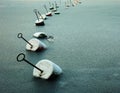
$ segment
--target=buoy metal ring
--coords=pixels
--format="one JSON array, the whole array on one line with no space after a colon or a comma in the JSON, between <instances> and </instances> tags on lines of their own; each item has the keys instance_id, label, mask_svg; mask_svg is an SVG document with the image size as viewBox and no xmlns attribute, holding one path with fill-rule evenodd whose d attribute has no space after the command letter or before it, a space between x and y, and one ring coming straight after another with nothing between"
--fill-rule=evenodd
<instances>
[{"instance_id":1,"label":"buoy metal ring","mask_svg":"<svg viewBox=\"0 0 120 93\"><path fill-rule=\"evenodd\" d=\"M25 57L25 54L24 53L20 53L19 55L18 53L17 60L19 62L24 61Z\"/></svg>"},{"instance_id":2,"label":"buoy metal ring","mask_svg":"<svg viewBox=\"0 0 120 93\"><path fill-rule=\"evenodd\" d=\"M20 38L24 37L23 36L23 34L22 33L18 33L17 37Z\"/></svg>"}]
</instances>

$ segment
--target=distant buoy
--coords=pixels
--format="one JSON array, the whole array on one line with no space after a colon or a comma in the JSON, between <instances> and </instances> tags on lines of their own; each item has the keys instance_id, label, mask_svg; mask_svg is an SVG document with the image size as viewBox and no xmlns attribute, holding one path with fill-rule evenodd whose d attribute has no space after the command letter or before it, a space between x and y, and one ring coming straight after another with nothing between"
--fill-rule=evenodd
<instances>
[{"instance_id":1,"label":"distant buoy","mask_svg":"<svg viewBox=\"0 0 120 93\"><path fill-rule=\"evenodd\" d=\"M52 12L56 12L57 10L55 7L52 11Z\"/></svg>"},{"instance_id":2,"label":"distant buoy","mask_svg":"<svg viewBox=\"0 0 120 93\"><path fill-rule=\"evenodd\" d=\"M46 16L52 16L52 12L48 12L47 14L46 12Z\"/></svg>"},{"instance_id":3,"label":"distant buoy","mask_svg":"<svg viewBox=\"0 0 120 93\"><path fill-rule=\"evenodd\" d=\"M58 8L59 8L59 7L56 1L55 2L55 7Z\"/></svg>"},{"instance_id":4,"label":"distant buoy","mask_svg":"<svg viewBox=\"0 0 120 93\"><path fill-rule=\"evenodd\" d=\"M43 19L40 19L35 21L36 26L44 26L45 24Z\"/></svg>"},{"instance_id":5,"label":"distant buoy","mask_svg":"<svg viewBox=\"0 0 120 93\"><path fill-rule=\"evenodd\" d=\"M51 61L46 59L42 60L41 60L35 65L33 64L25 58L25 54L23 53L19 53L21 54L18 54L16 58L18 62L22 62L23 61L27 63L33 67L34 67L33 72L33 76L36 77L44 79L48 79L53 75L58 75L62 74L62 69L57 65Z\"/></svg>"},{"instance_id":6,"label":"distant buoy","mask_svg":"<svg viewBox=\"0 0 120 93\"><path fill-rule=\"evenodd\" d=\"M46 39L51 42L55 41L54 40L54 37L52 36L47 35L45 32L37 32L33 34L34 37L42 39Z\"/></svg>"},{"instance_id":7,"label":"distant buoy","mask_svg":"<svg viewBox=\"0 0 120 93\"><path fill-rule=\"evenodd\" d=\"M26 46L26 50L34 51L46 49L47 47L44 43L39 40L35 38L32 39L28 41L28 42L32 44L33 45L32 49L31 47L28 43Z\"/></svg>"},{"instance_id":8,"label":"distant buoy","mask_svg":"<svg viewBox=\"0 0 120 93\"><path fill-rule=\"evenodd\" d=\"M67 8L70 7L70 2L67 0L65 3L65 7Z\"/></svg>"},{"instance_id":9,"label":"distant buoy","mask_svg":"<svg viewBox=\"0 0 120 93\"><path fill-rule=\"evenodd\" d=\"M55 8L51 6L49 9L52 10Z\"/></svg>"},{"instance_id":10,"label":"distant buoy","mask_svg":"<svg viewBox=\"0 0 120 93\"><path fill-rule=\"evenodd\" d=\"M46 16L52 16L52 12L49 12L47 9L46 5L44 5L44 7L47 13L46 12Z\"/></svg>"},{"instance_id":11,"label":"distant buoy","mask_svg":"<svg viewBox=\"0 0 120 93\"><path fill-rule=\"evenodd\" d=\"M38 16L38 12L39 14L40 15L39 11L36 10L38 9L34 9L33 11L35 14L37 18L36 22L35 20L35 25L38 26L44 26L45 24L43 18L41 20ZM41 17L42 17L42 16L41 15Z\"/></svg>"},{"instance_id":12,"label":"distant buoy","mask_svg":"<svg viewBox=\"0 0 120 93\"><path fill-rule=\"evenodd\" d=\"M52 10L54 9L54 5L53 4L52 5L50 1L49 4L50 5L49 9Z\"/></svg>"},{"instance_id":13,"label":"distant buoy","mask_svg":"<svg viewBox=\"0 0 120 93\"><path fill-rule=\"evenodd\" d=\"M55 75L60 75L62 73L62 69L57 65L51 61L46 59L39 61L35 66L39 68L43 71L42 73L38 70L35 68L33 70L33 76L36 77L44 79L49 79L52 74Z\"/></svg>"},{"instance_id":14,"label":"distant buoy","mask_svg":"<svg viewBox=\"0 0 120 93\"><path fill-rule=\"evenodd\" d=\"M47 34L44 32L37 32L33 34L34 37L39 38L47 38Z\"/></svg>"},{"instance_id":15,"label":"distant buoy","mask_svg":"<svg viewBox=\"0 0 120 93\"><path fill-rule=\"evenodd\" d=\"M57 14L61 14L60 13L59 11L57 11L53 13Z\"/></svg>"}]
</instances>

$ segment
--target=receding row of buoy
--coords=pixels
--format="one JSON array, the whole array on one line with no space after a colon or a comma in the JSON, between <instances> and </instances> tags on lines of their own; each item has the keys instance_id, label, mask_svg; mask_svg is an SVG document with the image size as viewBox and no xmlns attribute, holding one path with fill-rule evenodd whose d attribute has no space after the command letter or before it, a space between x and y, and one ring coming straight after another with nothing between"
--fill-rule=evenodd
<instances>
[{"instance_id":1,"label":"receding row of buoy","mask_svg":"<svg viewBox=\"0 0 120 93\"><path fill-rule=\"evenodd\" d=\"M51 61L47 59L40 60L36 65L32 64L32 63L25 59L25 55L24 53L20 53L17 57L17 61L19 62L23 61L34 67L33 71L33 75L34 77L38 77L44 79L49 79L49 77L53 74L58 75L62 73L62 69L57 65ZM17 37L22 39L27 43L26 46L26 50L32 51L36 51L46 49L47 47L43 42L37 39L38 38L47 39L49 41L53 40L55 38L52 36L48 35L44 32L37 32L33 34L33 37L36 37L31 39L28 41L24 38L22 33L18 33ZM51 5L49 9L52 11L47 11L49 10L47 9L46 5L44 5L45 11L46 9L46 14L42 14L36 9L33 10L33 11L35 14L37 18L37 20L35 22L36 26L43 26L45 25L44 21L46 18L46 16L51 16L54 14L51 12L54 12L56 14L60 14L57 10L58 6L56 2L55 1L55 6L52 7Z\"/></svg>"},{"instance_id":2,"label":"receding row of buoy","mask_svg":"<svg viewBox=\"0 0 120 93\"><path fill-rule=\"evenodd\" d=\"M33 76L36 77L44 79L49 79L53 74L56 75L60 75L62 73L62 69L57 65L51 61L47 59L45 59L38 61L36 65L35 65L30 62L25 58L25 54L24 53L20 53L19 55L18 53L17 60L18 62L22 62L23 61L34 67L33 72ZM45 33L46 32L37 32L33 34L33 37L36 37L29 40L29 41L24 38L22 33L18 33L17 37L22 39L27 43L26 46L26 50L30 51L34 51L34 52L36 51L43 50L47 48L46 44L45 44L37 38L44 39L45 39L49 41L53 41L54 39L54 37ZM59 7L57 3L56 4L56 0L54 3L49 2L50 7L49 8L50 11L49 12L46 5L44 5L45 11L46 9L46 14L42 14L36 9L33 10L33 11L35 14L37 18L36 22L35 20L35 25L38 26L43 26L45 25L44 20L48 18L45 16L52 16L54 12L54 14L60 14L60 12L58 10ZM71 1L72 0L68 1L68 0L65 3L66 7L69 7L70 2L72 4L77 3L75 4L80 3L80 0L75 0ZM74 1L74 3L72 2ZM72 6L74 6L73 4Z\"/></svg>"},{"instance_id":3,"label":"receding row of buoy","mask_svg":"<svg viewBox=\"0 0 120 93\"><path fill-rule=\"evenodd\" d=\"M42 14L36 9L33 10L37 18L36 22L35 20L35 25L38 26L44 26L45 25L44 21L46 18L46 16L52 16L54 12L54 14L60 14L60 12L58 10L59 7L57 3L56 4L56 0L54 3L49 2L49 7L50 5L49 10L49 12L47 7L45 4L44 7L46 11L46 14ZM65 7L68 8L68 7L78 5L76 4L80 3L82 2L79 0L66 0L65 3Z\"/></svg>"},{"instance_id":4,"label":"receding row of buoy","mask_svg":"<svg viewBox=\"0 0 120 93\"><path fill-rule=\"evenodd\" d=\"M33 10L33 11L35 14L37 18L36 22L35 20L35 25L38 26L44 26L45 25L44 21L46 18L46 16L52 16L54 12L54 14L60 14L60 12L58 10L59 7L55 1L55 4L52 3L52 6L50 2L49 1L50 6L49 10L51 11L48 11L48 9L46 5L43 5L44 9L45 7L46 13L47 14L42 14L36 9Z\"/></svg>"},{"instance_id":5,"label":"receding row of buoy","mask_svg":"<svg viewBox=\"0 0 120 93\"><path fill-rule=\"evenodd\" d=\"M67 8L71 6L73 6L73 7L78 4L79 4L83 3L79 0L66 0L65 3L65 7Z\"/></svg>"}]
</instances>

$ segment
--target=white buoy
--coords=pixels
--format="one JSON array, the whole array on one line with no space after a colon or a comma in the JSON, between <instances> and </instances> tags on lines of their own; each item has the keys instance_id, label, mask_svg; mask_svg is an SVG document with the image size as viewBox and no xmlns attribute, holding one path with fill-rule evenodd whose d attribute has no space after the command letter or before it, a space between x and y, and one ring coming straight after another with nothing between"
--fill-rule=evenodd
<instances>
[{"instance_id":1,"label":"white buoy","mask_svg":"<svg viewBox=\"0 0 120 93\"><path fill-rule=\"evenodd\" d=\"M42 19L37 20L35 22L36 26L44 26L45 24L44 25L44 20Z\"/></svg>"},{"instance_id":2,"label":"white buoy","mask_svg":"<svg viewBox=\"0 0 120 93\"><path fill-rule=\"evenodd\" d=\"M34 9L33 11L35 14L37 18L37 20L35 22L36 26L44 26L45 24L44 25L44 20L39 18L38 16L38 12L37 9Z\"/></svg>"},{"instance_id":3,"label":"white buoy","mask_svg":"<svg viewBox=\"0 0 120 93\"><path fill-rule=\"evenodd\" d=\"M55 8L52 6L48 9L53 10Z\"/></svg>"},{"instance_id":4,"label":"white buoy","mask_svg":"<svg viewBox=\"0 0 120 93\"><path fill-rule=\"evenodd\" d=\"M36 77L44 79L49 79L51 75L60 75L62 73L62 69L57 65L51 61L46 59L39 61L35 66L42 70L44 72L40 73L42 72L37 69L35 67L33 70L33 76Z\"/></svg>"},{"instance_id":5,"label":"white buoy","mask_svg":"<svg viewBox=\"0 0 120 93\"><path fill-rule=\"evenodd\" d=\"M66 1L65 3L65 8L68 8L69 6Z\"/></svg>"},{"instance_id":6,"label":"white buoy","mask_svg":"<svg viewBox=\"0 0 120 93\"><path fill-rule=\"evenodd\" d=\"M26 50L34 51L46 49L47 48L45 44L39 40L35 38L32 39L28 41L28 42L33 45L31 49L31 47L28 43L26 46Z\"/></svg>"},{"instance_id":7,"label":"white buoy","mask_svg":"<svg viewBox=\"0 0 120 93\"><path fill-rule=\"evenodd\" d=\"M55 9L54 8L54 6L53 2L51 6L51 2L49 2L50 7L48 8L51 10Z\"/></svg>"},{"instance_id":8,"label":"white buoy","mask_svg":"<svg viewBox=\"0 0 120 93\"><path fill-rule=\"evenodd\" d=\"M59 11L57 11L53 13L57 14L61 14L60 13Z\"/></svg>"},{"instance_id":9,"label":"white buoy","mask_svg":"<svg viewBox=\"0 0 120 93\"><path fill-rule=\"evenodd\" d=\"M66 0L65 5L66 8L70 7L70 3L69 0Z\"/></svg>"},{"instance_id":10,"label":"white buoy","mask_svg":"<svg viewBox=\"0 0 120 93\"><path fill-rule=\"evenodd\" d=\"M47 34L44 32L37 32L33 34L34 37L39 38L47 38Z\"/></svg>"},{"instance_id":11,"label":"white buoy","mask_svg":"<svg viewBox=\"0 0 120 93\"><path fill-rule=\"evenodd\" d=\"M52 12L56 12L57 10L55 7L52 11Z\"/></svg>"},{"instance_id":12,"label":"white buoy","mask_svg":"<svg viewBox=\"0 0 120 93\"><path fill-rule=\"evenodd\" d=\"M47 13L46 12L46 16L52 16L52 12L49 12L45 4L44 7Z\"/></svg>"},{"instance_id":13,"label":"white buoy","mask_svg":"<svg viewBox=\"0 0 120 93\"><path fill-rule=\"evenodd\" d=\"M57 3L55 1L55 5L53 10L54 14L60 14L60 13L57 8Z\"/></svg>"},{"instance_id":14,"label":"white buoy","mask_svg":"<svg viewBox=\"0 0 120 93\"><path fill-rule=\"evenodd\" d=\"M49 40L47 41L52 42L54 41L54 37L50 35L48 35L44 32L37 32L32 35L37 38Z\"/></svg>"},{"instance_id":15,"label":"white buoy","mask_svg":"<svg viewBox=\"0 0 120 93\"><path fill-rule=\"evenodd\" d=\"M52 12L48 12L47 11L46 16L52 16Z\"/></svg>"},{"instance_id":16,"label":"white buoy","mask_svg":"<svg viewBox=\"0 0 120 93\"><path fill-rule=\"evenodd\" d=\"M23 53L19 53L21 54L18 54L16 58L18 62L22 62L23 61L27 63L33 67L34 67L33 72L33 76L36 77L44 79L48 79L53 75L58 75L62 74L62 69L57 65L51 61L46 59L42 60L41 60L35 65L30 62L25 58L25 54Z\"/></svg>"},{"instance_id":17,"label":"white buoy","mask_svg":"<svg viewBox=\"0 0 120 93\"><path fill-rule=\"evenodd\" d=\"M59 8L59 7L56 1L55 2L55 7L58 8Z\"/></svg>"}]
</instances>

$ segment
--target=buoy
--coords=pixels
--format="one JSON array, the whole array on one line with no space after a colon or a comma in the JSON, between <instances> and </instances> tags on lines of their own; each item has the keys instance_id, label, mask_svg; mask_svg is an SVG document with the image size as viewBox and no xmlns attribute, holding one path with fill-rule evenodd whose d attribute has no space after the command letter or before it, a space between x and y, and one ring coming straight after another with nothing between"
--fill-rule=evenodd
<instances>
[{"instance_id":1,"label":"buoy","mask_svg":"<svg viewBox=\"0 0 120 93\"><path fill-rule=\"evenodd\" d=\"M27 63L33 67L34 67L33 72L33 76L36 77L44 79L48 79L53 75L60 75L62 73L62 69L57 65L51 61L47 59L41 60L35 65L30 62L29 61L25 59L25 54L23 53L19 53L21 54L18 54L16 58L18 62L22 62L23 61Z\"/></svg>"},{"instance_id":2,"label":"buoy","mask_svg":"<svg viewBox=\"0 0 120 93\"><path fill-rule=\"evenodd\" d=\"M57 11L59 7L56 2L55 0L54 7L54 12L56 12Z\"/></svg>"},{"instance_id":3,"label":"buoy","mask_svg":"<svg viewBox=\"0 0 120 93\"><path fill-rule=\"evenodd\" d=\"M56 8L60 8L59 7L56 1L55 0L55 4Z\"/></svg>"},{"instance_id":4,"label":"buoy","mask_svg":"<svg viewBox=\"0 0 120 93\"><path fill-rule=\"evenodd\" d=\"M44 32L37 32L33 34L34 37L39 38L47 38L47 34Z\"/></svg>"},{"instance_id":5,"label":"buoy","mask_svg":"<svg viewBox=\"0 0 120 93\"><path fill-rule=\"evenodd\" d=\"M49 12L47 9L46 5L44 5L44 7L47 13L46 12L46 16L52 16L52 12Z\"/></svg>"},{"instance_id":6,"label":"buoy","mask_svg":"<svg viewBox=\"0 0 120 93\"><path fill-rule=\"evenodd\" d=\"M49 4L50 5L49 9L52 10L54 9L54 5L53 4L51 5L50 1Z\"/></svg>"},{"instance_id":7,"label":"buoy","mask_svg":"<svg viewBox=\"0 0 120 93\"><path fill-rule=\"evenodd\" d=\"M57 8L57 3L55 1L54 11L53 9L54 14L60 14L60 13Z\"/></svg>"},{"instance_id":8,"label":"buoy","mask_svg":"<svg viewBox=\"0 0 120 93\"><path fill-rule=\"evenodd\" d=\"M37 20L35 22L36 26L44 26L45 24L43 19L39 19L38 14L36 13L38 13L37 9L34 9L33 11L35 14L37 18Z\"/></svg>"},{"instance_id":9,"label":"buoy","mask_svg":"<svg viewBox=\"0 0 120 93\"><path fill-rule=\"evenodd\" d=\"M57 10L55 7L52 11L52 12L56 12Z\"/></svg>"},{"instance_id":10,"label":"buoy","mask_svg":"<svg viewBox=\"0 0 120 93\"><path fill-rule=\"evenodd\" d=\"M57 11L53 13L57 14L61 14L60 13L59 11Z\"/></svg>"},{"instance_id":11,"label":"buoy","mask_svg":"<svg viewBox=\"0 0 120 93\"><path fill-rule=\"evenodd\" d=\"M67 3L66 1L65 3L65 8L66 8L70 7Z\"/></svg>"},{"instance_id":12,"label":"buoy","mask_svg":"<svg viewBox=\"0 0 120 93\"><path fill-rule=\"evenodd\" d=\"M35 21L36 26L44 26L45 24L43 19L40 19Z\"/></svg>"},{"instance_id":13,"label":"buoy","mask_svg":"<svg viewBox=\"0 0 120 93\"><path fill-rule=\"evenodd\" d=\"M44 72L42 74L41 71L37 70L39 69L34 68L33 71L33 76L36 77L44 79L49 79L52 74L55 75L60 75L62 73L62 69L57 65L51 61L46 59L42 60L40 60L35 66L39 68Z\"/></svg>"},{"instance_id":14,"label":"buoy","mask_svg":"<svg viewBox=\"0 0 120 93\"><path fill-rule=\"evenodd\" d=\"M55 41L53 39L55 38L52 36L47 35L45 32L37 32L33 34L34 37L43 39L47 39L49 41Z\"/></svg>"},{"instance_id":15,"label":"buoy","mask_svg":"<svg viewBox=\"0 0 120 93\"><path fill-rule=\"evenodd\" d=\"M66 0L65 5L66 8L70 7L70 3L69 0Z\"/></svg>"},{"instance_id":16,"label":"buoy","mask_svg":"<svg viewBox=\"0 0 120 93\"><path fill-rule=\"evenodd\" d=\"M52 16L52 12L48 12L47 11L46 16Z\"/></svg>"},{"instance_id":17,"label":"buoy","mask_svg":"<svg viewBox=\"0 0 120 93\"><path fill-rule=\"evenodd\" d=\"M32 39L28 41L24 38L22 33L18 33L17 37L22 39L26 42L27 42L26 46L26 50L37 51L38 50L42 50L47 48L45 44L39 40L35 38Z\"/></svg>"},{"instance_id":18,"label":"buoy","mask_svg":"<svg viewBox=\"0 0 120 93\"><path fill-rule=\"evenodd\" d=\"M26 46L26 50L34 51L46 49L47 47L44 43L39 40L35 38L31 39L28 41L28 42L32 44L33 45L32 49L28 43Z\"/></svg>"}]
</instances>

